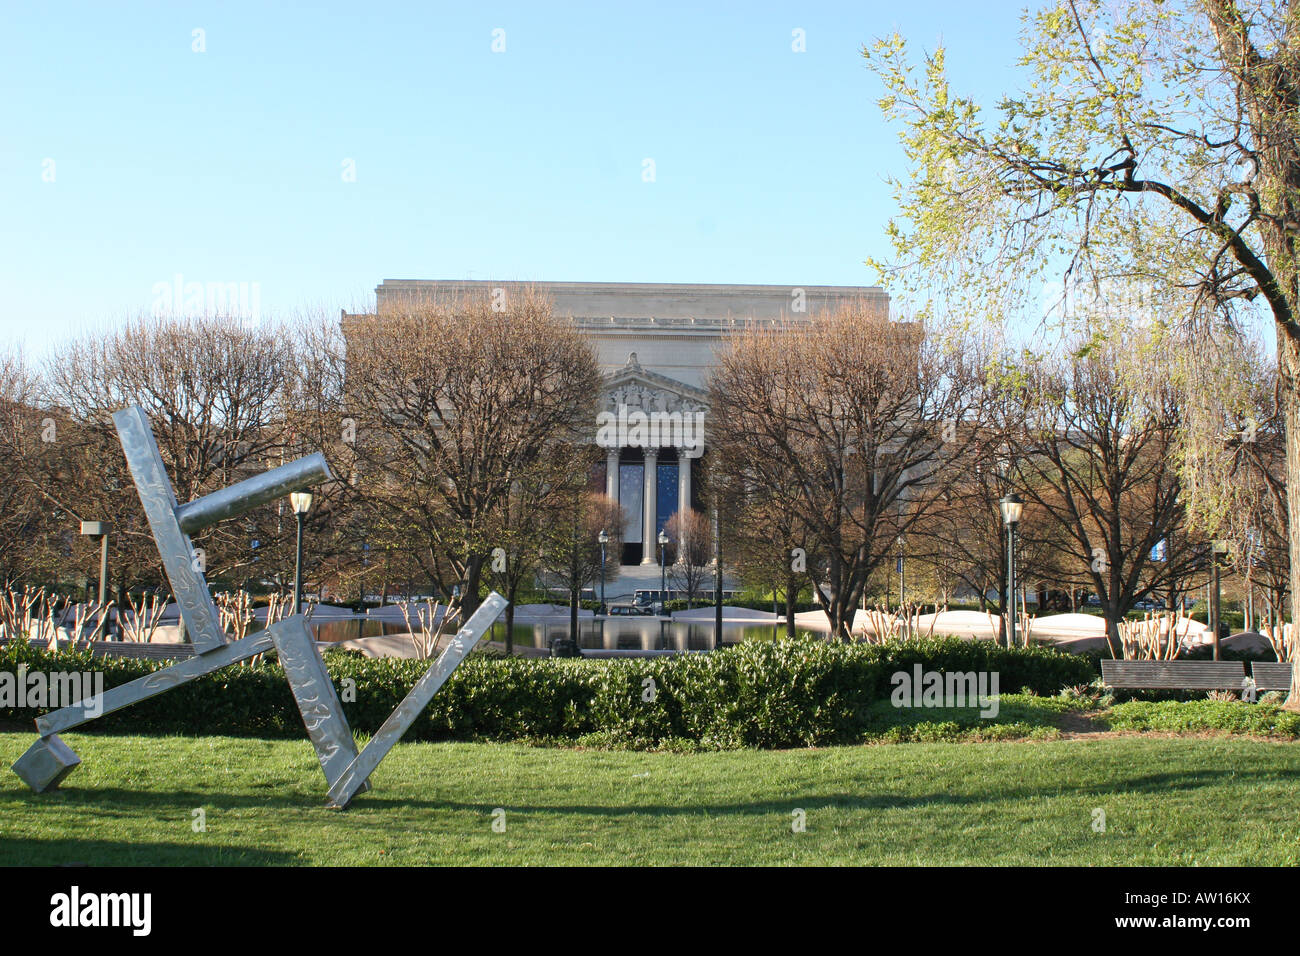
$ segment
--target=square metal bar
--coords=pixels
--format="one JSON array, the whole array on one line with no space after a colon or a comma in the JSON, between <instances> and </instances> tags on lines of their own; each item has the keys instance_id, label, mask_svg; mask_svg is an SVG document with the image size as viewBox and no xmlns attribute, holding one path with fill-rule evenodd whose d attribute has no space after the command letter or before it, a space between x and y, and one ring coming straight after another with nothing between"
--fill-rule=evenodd
<instances>
[{"instance_id":1,"label":"square metal bar","mask_svg":"<svg viewBox=\"0 0 1300 956\"><path fill-rule=\"evenodd\" d=\"M196 566L196 557L191 540L181 529L177 516L177 500L145 414L139 406L131 406L113 415L122 446L189 637L199 655L205 654L228 643L220 625L219 616L203 575Z\"/></svg>"},{"instance_id":2,"label":"square metal bar","mask_svg":"<svg viewBox=\"0 0 1300 956\"><path fill-rule=\"evenodd\" d=\"M455 636L449 645L419 680L341 777L329 790L329 805L339 809L346 808L378 765L409 728L450 675L479 641L509 602L493 591Z\"/></svg>"},{"instance_id":3,"label":"square metal bar","mask_svg":"<svg viewBox=\"0 0 1300 956\"><path fill-rule=\"evenodd\" d=\"M273 627L275 648L328 784L332 787L357 757L357 749L335 688L303 616L295 615ZM362 789L369 789L363 780Z\"/></svg>"},{"instance_id":4,"label":"square metal bar","mask_svg":"<svg viewBox=\"0 0 1300 956\"><path fill-rule=\"evenodd\" d=\"M38 740L12 765L12 769L34 792L41 793L55 789L82 761L57 735L49 735Z\"/></svg>"},{"instance_id":5,"label":"square metal bar","mask_svg":"<svg viewBox=\"0 0 1300 956\"><path fill-rule=\"evenodd\" d=\"M274 648L274 630L282 625L278 624L233 643L223 645L210 653L196 656L127 683L105 690L98 701L82 701L36 718L37 731L43 736L62 732L166 691L229 665Z\"/></svg>"}]
</instances>

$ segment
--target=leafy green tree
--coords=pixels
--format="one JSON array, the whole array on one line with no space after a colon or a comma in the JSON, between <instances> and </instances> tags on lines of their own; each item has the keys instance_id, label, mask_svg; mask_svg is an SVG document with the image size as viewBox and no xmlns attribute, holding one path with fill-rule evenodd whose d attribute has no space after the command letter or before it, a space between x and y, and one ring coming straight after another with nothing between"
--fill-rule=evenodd
<instances>
[{"instance_id":1,"label":"leafy green tree","mask_svg":"<svg viewBox=\"0 0 1300 956\"><path fill-rule=\"evenodd\" d=\"M978 316L1024 314L1050 278L1061 280L1063 315L1080 291L1110 299L1122 295L1166 321L1178 320L1195 331L1259 317L1271 318L1276 331L1285 432L1291 592L1300 590L1300 328L1300 288L1295 245L1300 224L1300 9L1291 0L1061 0L1024 16L1025 89L998 102L993 116L949 87L942 49L925 57L918 72L904 40L896 34L863 51L885 86L884 115L900 124L911 172L896 184L903 215L890 226L899 259L883 267L905 288ZM1298 655L1288 707L1300 708L1300 659Z\"/></svg>"}]
</instances>

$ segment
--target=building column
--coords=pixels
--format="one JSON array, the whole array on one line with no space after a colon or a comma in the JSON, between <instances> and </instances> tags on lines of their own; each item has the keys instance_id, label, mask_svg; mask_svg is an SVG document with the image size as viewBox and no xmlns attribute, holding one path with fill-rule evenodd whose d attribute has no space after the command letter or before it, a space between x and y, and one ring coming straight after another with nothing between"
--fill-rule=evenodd
<instances>
[{"instance_id":1,"label":"building column","mask_svg":"<svg viewBox=\"0 0 1300 956\"><path fill-rule=\"evenodd\" d=\"M685 454L683 449L678 449L678 510L682 513L690 510L691 494L691 467L693 460ZM685 552L685 538L684 529L678 543L678 553L679 557Z\"/></svg>"},{"instance_id":2,"label":"building column","mask_svg":"<svg viewBox=\"0 0 1300 956\"><path fill-rule=\"evenodd\" d=\"M657 550L657 462L658 454L657 450L646 449L645 454L643 505L643 537L644 541L642 565L650 565L658 563Z\"/></svg>"},{"instance_id":3,"label":"building column","mask_svg":"<svg viewBox=\"0 0 1300 956\"><path fill-rule=\"evenodd\" d=\"M606 464L607 468L606 483L606 496L615 501L619 499L619 470L620 448L607 449Z\"/></svg>"}]
</instances>

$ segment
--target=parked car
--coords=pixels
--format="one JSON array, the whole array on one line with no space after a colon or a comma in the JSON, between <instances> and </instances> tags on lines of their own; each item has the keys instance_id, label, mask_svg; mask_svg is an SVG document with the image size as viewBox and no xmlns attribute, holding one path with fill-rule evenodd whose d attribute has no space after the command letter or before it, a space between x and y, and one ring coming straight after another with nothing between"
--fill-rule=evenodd
<instances>
[{"instance_id":1,"label":"parked car","mask_svg":"<svg viewBox=\"0 0 1300 956\"><path fill-rule=\"evenodd\" d=\"M1134 603L1134 609L1138 610L1146 611L1165 610L1165 601L1156 599L1144 599Z\"/></svg>"},{"instance_id":2,"label":"parked car","mask_svg":"<svg viewBox=\"0 0 1300 956\"><path fill-rule=\"evenodd\" d=\"M609 606L608 611L610 616L640 616L647 615L652 613L652 609L648 607L643 607L632 604L613 604Z\"/></svg>"}]
</instances>

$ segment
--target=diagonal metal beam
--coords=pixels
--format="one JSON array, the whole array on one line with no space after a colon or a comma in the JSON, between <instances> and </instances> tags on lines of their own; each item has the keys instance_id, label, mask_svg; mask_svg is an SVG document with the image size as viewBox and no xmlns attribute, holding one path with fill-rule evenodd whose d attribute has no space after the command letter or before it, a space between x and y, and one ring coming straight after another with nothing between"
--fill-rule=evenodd
<instances>
[{"instance_id":1,"label":"diagonal metal beam","mask_svg":"<svg viewBox=\"0 0 1300 956\"><path fill-rule=\"evenodd\" d=\"M172 689L227 666L275 648L329 785L333 785L358 756L356 746L334 687L303 616L296 615L251 636L106 691L97 699L87 699L37 718L36 725L42 739L32 745L19 763L38 768L27 775L37 780L53 776L45 770L51 754L76 756L54 735ZM74 761L58 778L33 789L52 789L75 765ZM363 779L361 790L369 789ZM15 768L23 776L18 763Z\"/></svg>"},{"instance_id":2,"label":"diagonal metal beam","mask_svg":"<svg viewBox=\"0 0 1300 956\"><path fill-rule=\"evenodd\" d=\"M328 784L333 786L357 757L357 749L335 688L303 616L296 615L275 626L273 636L278 655ZM364 780L361 789L369 789Z\"/></svg>"},{"instance_id":3,"label":"diagonal metal beam","mask_svg":"<svg viewBox=\"0 0 1300 956\"><path fill-rule=\"evenodd\" d=\"M192 658L37 718L36 724L41 737L13 766L14 771L38 793L53 789L81 763L78 757L56 734L177 687L231 664L275 648L329 785L333 787L357 760L357 749L334 687L303 615L295 615L245 639L231 642L225 634L188 534L291 492L331 478L325 458L318 453L254 477L179 507L147 417L139 406L131 406L113 415L118 435L181 613L183 626L198 654ZM350 795L368 788L367 773L349 780Z\"/></svg>"},{"instance_id":4,"label":"diagonal metal beam","mask_svg":"<svg viewBox=\"0 0 1300 956\"><path fill-rule=\"evenodd\" d=\"M273 649L276 628L282 628L286 621L237 641L223 645L209 654L199 655L124 684L105 690L98 700L90 699L73 704L37 718L36 727L42 737L63 732L107 714L160 694L229 665Z\"/></svg>"},{"instance_id":5,"label":"diagonal metal beam","mask_svg":"<svg viewBox=\"0 0 1300 956\"><path fill-rule=\"evenodd\" d=\"M115 413L113 417L121 443L174 595L178 603L187 635L200 656L226 645L227 640L221 628L218 613L198 564L191 540L181 529L177 516L177 500L145 414L139 406L132 406Z\"/></svg>"},{"instance_id":6,"label":"diagonal metal beam","mask_svg":"<svg viewBox=\"0 0 1300 956\"><path fill-rule=\"evenodd\" d=\"M340 778L329 789L329 806L345 810L374 770L408 729L451 674L478 642L509 603L496 592L492 592L455 636L449 645L419 680Z\"/></svg>"}]
</instances>

